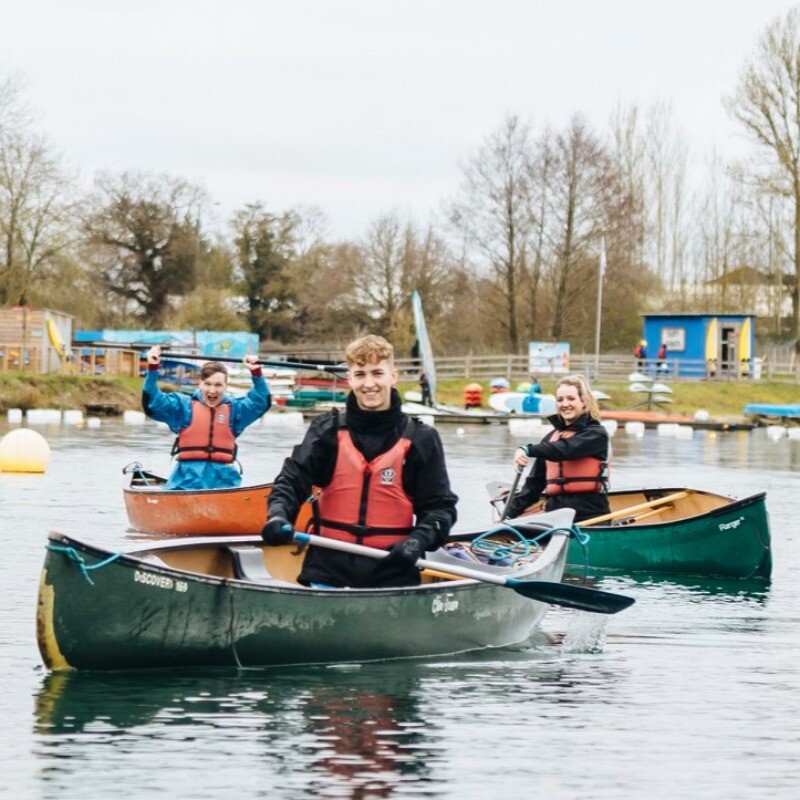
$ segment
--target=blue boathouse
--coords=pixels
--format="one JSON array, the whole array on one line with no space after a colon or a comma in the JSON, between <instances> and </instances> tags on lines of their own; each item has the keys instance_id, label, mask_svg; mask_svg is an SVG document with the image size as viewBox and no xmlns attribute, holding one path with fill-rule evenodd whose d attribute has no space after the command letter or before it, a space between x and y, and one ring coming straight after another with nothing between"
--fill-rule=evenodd
<instances>
[{"instance_id":1,"label":"blue boathouse","mask_svg":"<svg viewBox=\"0 0 800 800\"><path fill-rule=\"evenodd\" d=\"M647 343L648 362L655 365L659 361L657 355L662 343L667 347L667 369L682 376L717 377L730 372L740 375L751 374L755 343L755 315L748 313L739 314L715 313L706 314L662 312L643 314L643 337Z\"/></svg>"}]
</instances>

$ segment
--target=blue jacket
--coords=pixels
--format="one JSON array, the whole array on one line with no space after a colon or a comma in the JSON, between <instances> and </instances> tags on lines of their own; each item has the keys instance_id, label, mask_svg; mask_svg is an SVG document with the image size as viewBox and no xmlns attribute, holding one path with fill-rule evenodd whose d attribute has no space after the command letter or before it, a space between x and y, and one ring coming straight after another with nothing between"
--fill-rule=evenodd
<instances>
[{"instance_id":1,"label":"blue jacket","mask_svg":"<svg viewBox=\"0 0 800 800\"><path fill-rule=\"evenodd\" d=\"M196 390L191 396L177 392L163 393L158 385L159 371L147 371L143 387L143 409L148 416L167 425L176 435L190 424L192 411L191 399L203 400L200 391ZM234 487L241 484L241 476L234 465L202 460L204 461L176 461L173 471L166 485L167 489L193 490ZM230 423L234 436L238 437L246 428L261 417L271 406L271 398L267 382L263 376L252 376L253 386L245 397L232 397L226 393L222 401L231 404Z\"/></svg>"}]
</instances>

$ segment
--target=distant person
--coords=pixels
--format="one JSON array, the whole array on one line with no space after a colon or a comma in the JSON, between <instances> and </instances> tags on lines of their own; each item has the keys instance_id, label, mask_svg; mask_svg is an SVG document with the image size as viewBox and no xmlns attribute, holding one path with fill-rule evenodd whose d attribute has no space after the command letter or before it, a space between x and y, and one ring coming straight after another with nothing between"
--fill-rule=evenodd
<instances>
[{"instance_id":1,"label":"distant person","mask_svg":"<svg viewBox=\"0 0 800 800\"><path fill-rule=\"evenodd\" d=\"M261 417L270 408L271 400L268 384L262 374L257 355L246 355L242 361L250 371L253 386L245 397L232 398L227 394L228 376L226 367L218 362L210 361L201 367L198 387L191 396L177 392L165 393L157 386L162 353L159 346L153 346L147 353L148 370L143 385L143 409L148 416L167 425L177 436L173 449L176 463L165 489L192 490L236 487L241 484L241 475L234 465L237 450L236 439L246 428Z\"/></svg>"},{"instance_id":2,"label":"distant person","mask_svg":"<svg viewBox=\"0 0 800 800\"><path fill-rule=\"evenodd\" d=\"M429 381L426 374L422 372L419 377L419 382L421 389L422 404L433 408L433 403Z\"/></svg>"},{"instance_id":3,"label":"distant person","mask_svg":"<svg viewBox=\"0 0 800 800\"><path fill-rule=\"evenodd\" d=\"M327 538L389 551L383 560L312 546L307 551L299 578L300 584L324 588L359 588L419 585L421 578L415 561L442 545L456 519L457 496L451 491L442 444L437 430L402 413L400 396L394 388L398 380L392 345L382 337L370 334L351 342L345 351L350 389L343 416L336 409L318 416L311 424L302 442L294 448L275 480L268 500L268 518L261 535L267 545L283 545L291 538L293 524L303 502L311 496L313 487L320 487L313 501L313 532Z\"/></svg>"},{"instance_id":4,"label":"distant person","mask_svg":"<svg viewBox=\"0 0 800 800\"><path fill-rule=\"evenodd\" d=\"M576 522L609 513L608 492L610 449L608 433L600 421L600 412L587 380L581 375L571 375L558 380L555 390L557 413L548 419L555 428L537 444L527 444L517 449L514 456L514 464L517 469L524 469L534 457L534 466L522 489L511 502L508 517L515 518L544 497L546 512L562 508L574 509Z\"/></svg>"},{"instance_id":5,"label":"distant person","mask_svg":"<svg viewBox=\"0 0 800 800\"><path fill-rule=\"evenodd\" d=\"M530 383L529 394L542 394L542 389L538 379L537 375L532 373L530 376Z\"/></svg>"},{"instance_id":6,"label":"distant person","mask_svg":"<svg viewBox=\"0 0 800 800\"><path fill-rule=\"evenodd\" d=\"M647 344L646 340L642 339L638 343L634 349L634 355L637 360L637 366L639 370L643 370L646 366L647 354Z\"/></svg>"},{"instance_id":7,"label":"distant person","mask_svg":"<svg viewBox=\"0 0 800 800\"><path fill-rule=\"evenodd\" d=\"M411 349L410 354L412 361L412 366L418 368L420 365L420 347L419 340L415 339Z\"/></svg>"},{"instance_id":8,"label":"distant person","mask_svg":"<svg viewBox=\"0 0 800 800\"><path fill-rule=\"evenodd\" d=\"M657 356L658 361L657 368L660 371L665 371L669 368L666 360L668 356L668 349L666 344L662 343L658 351Z\"/></svg>"}]
</instances>

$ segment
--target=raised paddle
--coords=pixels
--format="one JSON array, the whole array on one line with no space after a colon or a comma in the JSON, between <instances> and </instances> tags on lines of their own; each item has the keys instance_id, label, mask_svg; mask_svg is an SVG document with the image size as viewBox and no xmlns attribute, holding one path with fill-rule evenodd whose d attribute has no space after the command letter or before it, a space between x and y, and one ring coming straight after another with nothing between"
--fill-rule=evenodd
<instances>
[{"instance_id":1,"label":"raised paddle","mask_svg":"<svg viewBox=\"0 0 800 800\"><path fill-rule=\"evenodd\" d=\"M420 558L415 565L421 569L429 569L441 574L442 567L450 575L503 586L511 589L528 598L555 605L597 613L614 614L632 605L636 601L632 597L556 582L518 580L510 577L482 572L464 567L448 564L446 566ZM389 555L387 551L295 531L292 538L296 542L361 555L377 559L383 559Z\"/></svg>"},{"instance_id":2,"label":"raised paddle","mask_svg":"<svg viewBox=\"0 0 800 800\"><path fill-rule=\"evenodd\" d=\"M263 358L259 355L259 364L267 367L326 372L336 375L342 375L347 372L347 364L323 364L314 362L296 361L284 361L275 359ZM194 360L207 362L211 361L242 364L242 357L214 356L192 353L183 353L163 350L160 355L162 359ZM83 348L102 349L120 349L140 351L144 352L154 345L109 343L101 342L81 342L74 345L75 349Z\"/></svg>"},{"instance_id":3,"label":"raised paddle","mask_svg":"<svg viewBox=\"0 0 800 800\"><path fill-rule=\"evenodd\" d=\"M300 370L328 372L337 375L341 375L347 372L347 366L343 364L322 364L307 362L284 361L264 359L259 356L259 364L264 366ZM162 351L161 358L174 358L184 360L190 360L212 361L242 364L242 358L219 356L202 356L195 354L191 355L166 351Z\"/></svg>"}]
</instances>

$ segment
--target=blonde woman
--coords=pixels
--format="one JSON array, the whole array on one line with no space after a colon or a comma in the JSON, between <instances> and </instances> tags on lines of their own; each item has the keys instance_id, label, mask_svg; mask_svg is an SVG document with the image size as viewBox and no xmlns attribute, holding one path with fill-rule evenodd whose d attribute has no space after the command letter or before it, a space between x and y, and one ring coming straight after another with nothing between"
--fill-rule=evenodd
<instances>
[{"instance_id":1,"label":"blonde woman","mask_svg":"<svg viewBox=\"0 0 800 800\"><path fill-rule=\"evenodd\" d=\"M533 468L522 490L512 501L508 516L517 517L543 497L546 511L567 508L575 509L577 522L610 512L607 496L610 454L610 445L607 431L600 422L600 411L585 376L572 374L559 380L555 391L557 413L548 419L555 428L537 444L527 444L517 449L514 456L515 467L521 471L535 458Z\"/></svg>"}]
</instances>

